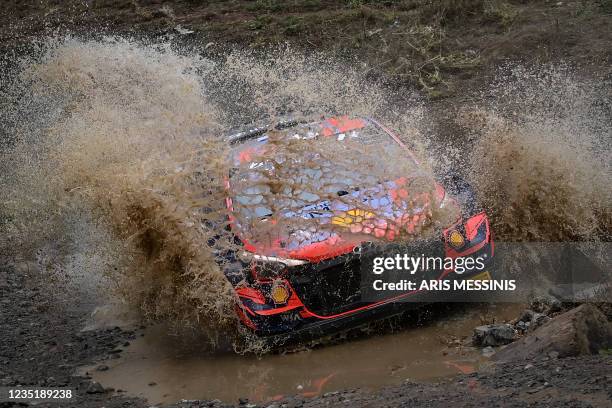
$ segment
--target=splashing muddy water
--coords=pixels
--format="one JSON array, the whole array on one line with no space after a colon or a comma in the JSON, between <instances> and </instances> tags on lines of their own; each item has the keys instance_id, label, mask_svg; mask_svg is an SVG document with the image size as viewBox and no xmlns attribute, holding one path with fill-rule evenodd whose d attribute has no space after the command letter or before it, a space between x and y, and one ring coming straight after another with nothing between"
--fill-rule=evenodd
<instances>
[{"instance_id":1,"label":"splashing muddy water","mask_svg":"<svg viewBox=\"0 0 612 408\"><path fill-rule=\"evenodd\" d=\"M195 209L202 196L214 196L222 191L213 183L195 188L195 162L188 159L202 149L216 150L214 110L205 102L200 79L196 72L202 61L182 56L162 46L143 47L119 38L98 42L68 38L49 42L41 58L33 60L24 59L9 90L24 110L12 110L19 116L10 118L16 142L4 153L5 174L9 175L3 193L10 199L2 204L8 216L8 245L24 247L23 252L38 252L39 261L51 260L43 267L51 273L69 273L86 268L89 276L105 276L108 280L105 296L129 303L148 319L178 319L185 324L211 326L207 333L234 332L233 293L206 246L202 245L213 232L199 226ZM212 153L207 160L208 167L198 166L199 177L218 178L216 157ZM78 259L96 258L96 264L79 264ZM32 104L36 111L26 110Z\"/></svg>"},{"instance_id":2,"label":"splashing muddy water","mask_svg":"<svg viewBox=\"0 0 612 408\"><path fill-rule=\"evenodd\" d=\"M503 68L499 77L481 98L493 101L485 107L462 107L457 122L468 130L475 142L466 166L482 203L490 214L497 236L506 241L542 242L577 241L610 241L612 229L612 192L608 187L611 181L612 144L610 81L603 78L583 79L567 65L550 65L536 68L517 66Z\"/></svg>"},{"instance_id":3,"label":"splashing muddy water","mask_svg":"<svg viewBox=\"0 0 612 408\"><path fill-rule=\"evenodd\" d=\"M44 43L37 56L22 58L2 87L8 101L2 120L8 124L9 145L3 149L3 171L7 175L3 190L3 210L6 230L3 246L24 257L36 257L47 273L77 276L87 269L84 281L104 277L107 286L100 291L108 299L129 304L150 321L177 321L180 325L196 327L215 337L221 333L232 336L236 331L233 293L213 253L236 246L227 230L224 180L229 172L229 149L222 138L237 121L261 119L261 113L269 122L279 114L272 108L282 106L308 118L314 112L380 113L384 97L379 89L362 81L354 74L337 71L321 56L306 60L283 49L283 58L260 63L252 55L230 54L225 61L214 63L194 55L179 53L166 44L142 44L114 37L94 42L65 37ZM343 158L347 171L363 164L342 156L356 151L330 153L329 145L277 140L278 150L284 150L287 162L295 164L303 152L313 152L329 163ZM371 169L373 183L404 174L401 164ZM239 87L244 92L231 100L226 94ZM253 110L242 109L247 99ZM262 69L270 73L262 83ZM361 151L365 163L368 152Z\"/></svg>"},{"instance_id":4,"label":"splashing muddy water","mask_svg":"<svg viewBox=\"0 0 612 408\"><path fill-rule=\"evenodd\" d=\"M288 114L313 120L338 115L376 118L395 130L422 161L423 194L429 189L437 166L450 160L471 181L483 205L492 216L496 235L503 240L605 239L610 235L609 101L600 95L610 86L578 79L570 69L545 68L535 73L519 69L502 76L491 92L494 104L467 107L457 118L476 143L456 154L454 140L447 140L442 148L433 145L426 106L414 93L394 92L365 78L353 61L337 61L324 55L306 56L286 48L274 50L263 56L248 52L231 52L219 60L210 60L166 43L146 43L120 38L89 40L67 37L38 44L32 54L17 60L2 81L2 122L7 143L2 146L2 251L15 258L37 259L44 272L79 282L98 282L92 290L102 303L116 302L149 321L172 321L178 326L201 329L213 344L241 333L234 311L234 294L217 261L218 251L236 248L231 235L226 233L227 217L225 180L232 152L221 137L254 123L274 123ZM345 165L345 171L368 172L373 185L405 174L407 163L387 161L384 166L373 166L367 150L354 147L333 151L324 143L316 145L296 141L275 141L290 163L297 163L306 151ZM440 225L443 214L431 213L424 226Z\"/></svg>"}]
</instances>

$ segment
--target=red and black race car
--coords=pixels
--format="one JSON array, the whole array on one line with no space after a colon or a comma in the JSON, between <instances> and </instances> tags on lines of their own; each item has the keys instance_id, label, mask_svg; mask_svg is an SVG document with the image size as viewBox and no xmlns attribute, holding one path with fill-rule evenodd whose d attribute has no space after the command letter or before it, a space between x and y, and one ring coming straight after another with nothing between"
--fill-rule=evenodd
<instances>
[{"instance_id":1,"label":"red and black race car","mask_svg":"<svg viewBox=\"0 0 612 408\"><path fill-rule=\"evenodd\" d=\"M493 239L486 214L476 209L472 192L466 182L455 182L445 188L433 178L422 177L423 169L414 155L390 129L369 118L332 117L318 121L288 121L235 134L228 138L231 147L230 170L226 180L226 201L232 237L240 247L223 264L225 275L232 284L239 300L236 310L242 322L259 335L284 335L310 338L328 334L401 313L416 302L431 301L423 291L395 292L375 301L363 296L363 254L391 253L400 251L453 258L479 255L489 266L493 256ZM471 279L470 273L458 274L452 269L439 268L423 274L422 279ZM437 213L444 213L436 228L427 228ZM393 171L371 174L390 162ZM477 279L490 279L489 269L479 272ZM357 146L351 158L347 153L346 146ZM374 153L363 160L355 152ZM381 162L370 167L372 158ZM402 302L410 297L414 302ZM293 140L300 149L294 149Z\"/></svg>"}]
</instances>

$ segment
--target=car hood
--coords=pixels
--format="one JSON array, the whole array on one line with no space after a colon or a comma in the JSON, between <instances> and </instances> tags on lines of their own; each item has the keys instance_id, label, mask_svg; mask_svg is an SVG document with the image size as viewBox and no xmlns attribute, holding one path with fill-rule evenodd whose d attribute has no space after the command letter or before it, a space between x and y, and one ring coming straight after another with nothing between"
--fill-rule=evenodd
<instances>
[{"instance_id":1,"label":"car hood","mask_svg":"<svg viewBox=\"0 0 612 408\"><path fill-rule=\"evenodd\" d=\"M258 223L247 226L234 217L233 229L248 251L266 256L317 261L330 258L350 251L359 244L370 241L395 241L401 236L418 234L431 221L433 205L435 201L429 189L415 194L410 193L413 179L399 178L368 189L355 189L350 192L340 191L337 199L320 200L293 211L285 211L262 218Z\"/></svg>"}]
</instances>

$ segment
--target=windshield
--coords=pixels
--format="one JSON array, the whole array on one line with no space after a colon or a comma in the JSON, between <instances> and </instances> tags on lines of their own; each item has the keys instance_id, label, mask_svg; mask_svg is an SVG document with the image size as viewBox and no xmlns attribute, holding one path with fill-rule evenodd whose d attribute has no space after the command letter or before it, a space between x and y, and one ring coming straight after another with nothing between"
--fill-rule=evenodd
<instances>
[{"instance_id":1,"label":"windshield","mask_svg":"<svg viewBox=\"0 0 612 408\"><path fill-rule=\"evenodd\" d=\"M273 130L235 146L232 152L233 163L230 175L230 189L234 214L238 225L244 233L259 234L258 241L263 233L272 241L291 235L302 235L305 231L322 239L332 237L335 228L347 222L350 210L357 221L368 218L395 219L405 214L408 195L399 200L392 193L403 185L410 184L414 193L423 190L423 183L415 182L422 173L416 164L396 141L371 120L342 118L321 122L299 124L293 127L277 131Z\"/></svg>"}]
</instances>

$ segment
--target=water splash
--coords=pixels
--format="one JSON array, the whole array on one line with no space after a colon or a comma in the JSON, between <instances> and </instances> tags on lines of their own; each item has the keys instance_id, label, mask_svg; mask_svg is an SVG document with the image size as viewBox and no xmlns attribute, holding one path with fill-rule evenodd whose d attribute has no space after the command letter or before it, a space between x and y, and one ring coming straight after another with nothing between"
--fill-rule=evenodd
<instances>
[{"instance_id":1,"label":"water splash","mask_svg":"<svg viewBox=\"0 0 612 408\"><path fill-rule=\"evenodd\" d=\"M104 277L105 296L117 298L149 320L163 320L202 329L215 341L238 333L233 290L221 272L217 254L236 245L227 230L224 180L229 172L229 150L222 138L239 120L274 122L281 112L310 117L324 113L372 114L383 111L384 93L358 76L357 71L346 73L319 56L308 58L284 49L283 54L260 60L249 54L230 53L224 61L214 63L191 53L179 52L167 44L145 44L121 38L106 38L95 41L68 37L41 43L39 53L22 58L4 89L14 105L2 118L9 126L12 143L3 149L3 171L7 176L2 188L6 233L2 247L30 258L35 252L48 273L69 275L73 279L87 271L81 282ZM330 154L329 146L277 140L288 157L315 151L329 162L342 159L349 170L359 166L344 148ZM378 168L377 180L385 180L402 165Z\"/></svg>"},{"instance_id":2,"label":"water splash","mask_svg":"<svg viewBox=\"0 0 612 408\"><path fill-rule=\"evenodd\" d=\"M6 247L21 248L22 254L45 251L45 259L52 258L51 269L58 273L57 265L71 265L71 270L88 270L90 276L107 276L113 283L113 293L140 310L146 318L172 320L213 327L212 332L234 329L233 291L204 244L212 232L200 226L196 208L200 197L220 193L220 187L213 183L197 184L194 174L204 177L216 171L214 155L208 160L209 168L200 169L191 158L199 151L220 149L218 138L212 137L218 128L214 119L214 110L204 99L200 77L195 72L207 63L197 58L180 55L165 45L142 46L124 39L108 38L102 41L87 41L68 38L50 41L41 57L23 61L10 92L19 97L17 115L12 120L15 143L3 152L3 168L7 183L3 185L3 213L8 214ZM98 259L96 267L83 260ZM38 109L28 111L30 104Z\"/></svg>"},{"instance_id":3,"label":"water splash","mask_svg":"<svg viewBox=\"0 0 612 408\"><path fill-rule=\"evenodd\" d=\"M476 141L468 156L467 165L481 200L490 213L498 238L507 241L560 241L609 240L612 217L612 198L610 189L611 137L610 118L609 81L580 78L573 69L565 65L530 68L515 66L505 68L487 93L480 98L487 101L487 107L464 108L458 118L459 123L467 128Z\"/></svg>"},{"instance_id":4,"label":"water splash","mask_svg":"<svg viewBox=\"0 0 612 408\"><path fill-rule=\"evenodd\" d=\"M174 321L178 326L199 328L216 344L230 342L241 334L234 312L235 296L217 261L218 251L236 248L231 235L226 232L225 185L231 151L221 139L229 130L253 122L269 124L289 115L312 119L339 114L375 117L393 128L422 160L422 179L432 181L431 167L448 159L448 149L437 149L427 137L427 111L417 96L395 92L367 79L353 62L340 62L321 54L304 55L286 48L271 50L265 55L233 51L215 62L164 43L146 43L113 37L94 41L70 37L49 40L18 61L0 86L4 99L0 118L8 143L2 148L1 223L4 232L0 246L5 253L27 258L36 255L47 274L64 274L75 282L97 282L97 296L116 299L148 321ZM487 97L487 106L463 109L457 120L475 139L474 147L459 151L465 170L492 219L495 232L504 240L600 239L610 236L609 147L609 103L599 94L607 88L576 78L568 68L551 67L533 71L517 68L499 79ZM370 165L372 185L407 172L406 163L391 161L377 168L362 148L340 149L334 153L325 143L315 146L298 141L275 141L289 163L314 152L344 166L362 172ZM235 344L238 349L253 349L249 339ZM443 215L434 213L427 221L433 226Z\"/></svg>"}]
</instances>

